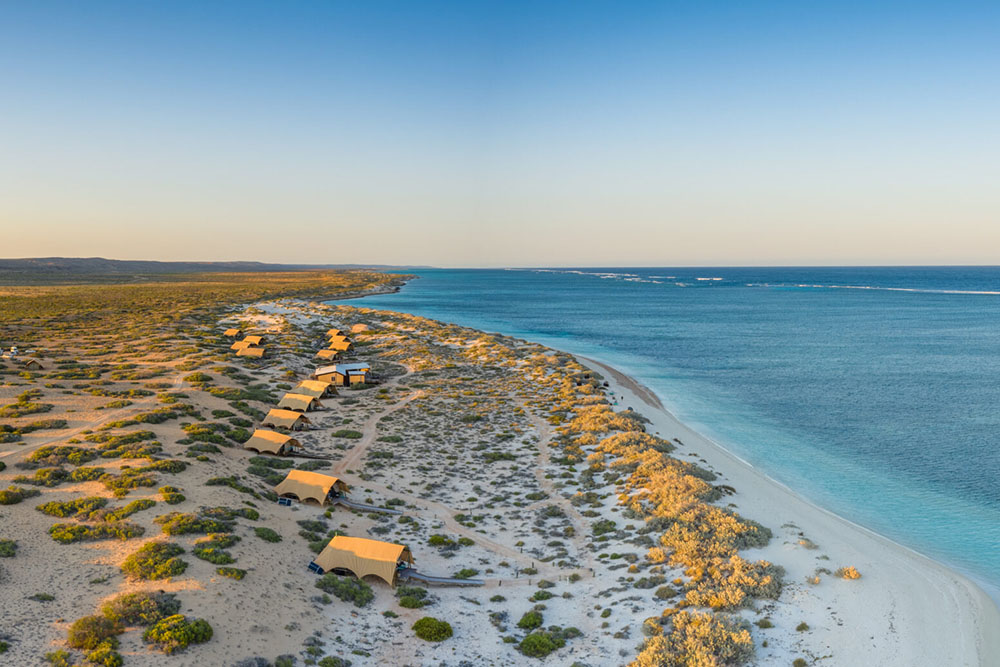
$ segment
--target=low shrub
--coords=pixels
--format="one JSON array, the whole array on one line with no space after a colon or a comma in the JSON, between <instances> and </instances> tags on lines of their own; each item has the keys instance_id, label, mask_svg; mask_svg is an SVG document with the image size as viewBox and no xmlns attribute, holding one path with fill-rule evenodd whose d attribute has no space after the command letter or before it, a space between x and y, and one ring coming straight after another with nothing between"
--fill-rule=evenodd
<instances>
[{"instance_id":1,"label":"low shrub","mask_svg":"<svg viewBox=\"0 0 1000 667\"><path fill-rule=\"evenodd\" d=\"M217 574L237 580L241 580L246 576L246 571L238 568L228 567L220 567L216 569Z\"/></svg>"},{"instance_id":2,"label":"low shrub","mask_svg":"<svg viewBox=\"0 0 1000 667\"><path fill-rule=\"evenodd\" d=\"M14 557L17 549L17 544L15 540L3 539L0 542L0 557Z\"/></svg>"},{"instance_id":3,"label":"low shrub","mask_svg":"<svg viewBox=\"0 0 1000 667\"><path fill-rule=\"evenodd\" d=\"M342 429L331 433L332 437L351 439L360 439L364 436L360 431Z\"/></svg>"},{"instance_id":4,"label":"low shrub","mask_svg":"<svg viewBox=\"0 0 1000 667\"><path fill-rule=\"evenodd\" d=\"M233 528L231 523L205 517L201 517L192 513L183 513L174 512L157 517L154 522L160 525L164 533L168 535L203 534L228 532Z\"/></svg>"},{"instance_id":5,"label":"low shrub","mask_svg":"<svg viewBox=\"0 0 1000 667\"><path fill-rule=\"evenodd\" d=\"M179 504L187 499L185 497L178 488L171 486L164 486L159 488L159 492L162 496L165 503L169 505Z\"/></svg>"},{"instance_id":6,"label":"low shrub","mask_svg":"<svg viewBox=\"0 0 1000 667\"><path fill-rule=\"evenodd\" d=\"M418 637L426 641L437 642L443 641L453 635L453 630L449 623L432 617L423 617L414 623L412 627Z\"/></svg>"},{"instance_id":7,"label":"low shrub","mask_svg":"<svg viewBox=\"0 0 1000 667\"><path fill-rule=\"evenodd\" d=\"M542 626L543 622L543 617L541 613L537 611L529 611L524 614L517 624L517 627L527 630L533 630Z\"/></svg>"},{"instance_id":8,"label":"low shrub","mask_svg":"<svg viewBox=\"0 0 1000 667\"><path fill-rule=\"evenodd\" d=\"M51 501L40 505L35 508L45 514L62 518L69 517L78 517L87 518L92 513L104 507L108 503L107 499L100 497L86 497L63 502L55 501Z\"/></svg>"},{"instance_id":9,"label":"low shrub","mask_svg":"<svg viewBox=\"0 0 1000 667\"><path fill-rule=\"evenodd\" d=\"M351 602L357 607L364 607L374 599L374 593L369 585L360 579L353 577L341 577L333 573L325 573L314 585L325 592L333 595L346 602Z\"/></svg>"},{"instance_id":10,"label":"low shrub","mask_svg":"<svg viewBox=\"0 0 1000 667\"><path fill-rule=\"evenodd\" d=\"M273 543L281 542L282 536L272 529L265 527L256 527L255 532L256 536L265 541Z\"/></svg>"},{"instance_id":11,"label":"low shrub","mask_svg":"<svg viewBox=\"0 0 1000 667\"><path fill-rule=\"evenodd\" d=\"M179 558L179 555L184 553L184 549L177 544L161 542L151 542L142 547L125 559L121 567L123 572L135 578L149 580L157 580L177 576L183 573L187 567L187 563Z\"/></svg>"},{"instance_id":12,"label":"low shrub","mask_svg":"<svg viewBox=\"0 0 1000 667\"><path fill-rule=\"evenodd\" d=\"M548 632L534 632L524 637L518 646L518 648L522 654L531 657L543 658L558 649L565 645L565 640L558 636Z\"/></svg>"},{"instance_id":13,"label":"low shrub","mask_svg":"<svg viewBox=\"0 0 1000 667\"><path fill-rule=\"evenodd\" d=\"M849 566L843 567L837 569L834 574L838 577L847 580L854 580L862 578L860 572L853 566Z\"/></svg>"},{"instance_id":14,"label":"low shrub","mask_svg":"<svg viewBox=\"0 0 1000 667\"><path fill-rule=\"evenodd\" d=\"M96 649L102 642L117 635L121 630L115 622L103 615L90 615L78 619L68 628L67 641L70 647L87 650Z\"/></svg>"},{"instance_id":15,"label":"low shrub","mask_svg":"<svg viewBox=\"0 0 1000 667\"><path fill-rule=\"evenodd\" d=\"M118 595L101 606L100 613L119 626L148 626L166 617L177 613L180 609L181 604L174 594L143 592L135 592Z\"/></svg>"},{"instance_id":16,"label":"low shrub","mask_svg":"<svg viewBox=\"0 0 1000 667\"><path fill-rule=\"evenodd\" d=\"M0 505L11 505L20 503L24 499L40 495L41 492L35 489L27 489L11 485L5 490L0 490Z\"/></svg>"},{"instance_id":17,"label":"low shrub","mask_svg":"<svg viewBox=\"0 0 1000 667\"><path fill-rule=\"evenodd\" d=\"M167 654L172 654L185 648L194 643L203 643L209 641L213 635L213 631L209 623L201 618L189 622L186 617L180 614L176 614L162 619L147 629L143 635L143 639L148 643L154 644L162 651Z\"/></svg>"},{"instance_id":18,"label":"low shrub","mask_svg":"<svg viewBox=\"0 0 1000 667\"><path fill-rule=\"evenodd\" d=\"M128 522L121 521L117 522L101 523L95 525L75 524L55 524L47 531L54 540L63 544L70 544L83 541L95 541L107 539L118 539L125 540L143 535L145 531L144 527Z\"/></svg>"}]
</instances>

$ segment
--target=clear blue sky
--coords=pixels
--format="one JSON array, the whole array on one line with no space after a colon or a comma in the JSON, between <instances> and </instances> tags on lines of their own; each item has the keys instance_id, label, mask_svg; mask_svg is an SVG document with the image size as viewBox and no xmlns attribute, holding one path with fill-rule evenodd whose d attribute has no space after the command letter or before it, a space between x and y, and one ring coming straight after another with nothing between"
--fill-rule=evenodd
<instances>
[{"instance_id":1,"label":"clear blue sky","mask_svg":"<svg viewBox=\"0 0 1000 667\"><path fill-rule=\"evenodd\" d=\"M449 265L578 265L999 263L1000 217L1000 12L996 3L725 2L506 2L31 2L5 2L0 14L0 256L101 256L156 259L251 259L286 262L365 262Z\"/></svg>"}]
</instances>

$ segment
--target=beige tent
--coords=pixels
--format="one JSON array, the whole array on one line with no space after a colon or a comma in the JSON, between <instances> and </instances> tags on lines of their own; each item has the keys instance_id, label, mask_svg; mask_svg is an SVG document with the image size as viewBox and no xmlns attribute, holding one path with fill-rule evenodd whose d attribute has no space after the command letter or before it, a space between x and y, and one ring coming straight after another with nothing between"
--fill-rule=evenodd
<instances>
[{"instance_id":1,"label":"beige tent","mask_svg":"<svg viewBox=\"0 0 1000 667\"><path fill-rule=\"evenodd\" d=\"M328 349L340 351L346 351L350 349L352 345L351 341L344 340L342 341L332 341L328 347Z\"/></svg>"},{"instance_id":2,"label":"beige tent","mask_svg":"<svg viewBox=\"0 0 1000 667\"><path fill-rule=\"evenodd\" d=\"M245 449L256 451L259 453L269 453L279 455L283 455L291 452L291 448L295 447L302 448L301 443L297 440L288 435L268 430L260 429L256 429L251 437L244 445Z\"/></svg>"},{"instance_id":3,"label":"beige tent","mask_svg":"<svg viewBox=\"0 0 1000 667\"><path fill-rule=\"evenodd\" d=\"M224 336L229 337L236 337L240 335L241 331L237 328L230 328L224 331Z\"/></svg>"},{"instance_id":4,"label":"beige tent","mask_svg":"<svg viewBox=\"0 0 1000 667\"><path fill-rule=\"evenodd\" d=\"M273 489L280 496L292 496L303 502L312 500L321 505L325 504L331 491L346 493L349 489L346 483L338 478L315 472L300 470L290 470L282 482Z\"/></svg>"},{"instance_id":5,"label":"beige tent","mask_svg":"<svg viewBox=\"0 0 1000 667\"><path fill-rule=\"evenodd\" d=\"M262 347L250 346L237 350L237 356L242 356L259 358L263 358L266 353L266 349Z\"/></svg>"},{"instance_id":6,"label":"beige tent","mask_svg":"<svg viewBox=\"0 0 1000 667\"><path fill-rule=\"evenodd\" d=\"M38 360L34 359L28 359L22 362L22 368L30 370L42 370L43 368L42 364Z\"/></svg>"},{"instance_id":7,"label":"beige tent","mask_svg":"<svg viewBox=\"0 0 1000 667\"><path fill-rule=\"evenodd\" d=\"M261 423L262 426L270 426L276 428L286 428L292 430L299 430L306 424L311 424L310 420L300 413L283 409L271 409Z\"/></svg>"},{"instance_id":8,"label":"beige tent","mask_svg":"<svg viewBox=\"0 0 1000 667\"><path fill-rule=\"evenodd\" d=\"M342 333L341 330L336 328L330 328L326 333L328 337L335 337L343 334Z\"/></svg>"},{"instance_id":9,"label":"beige tent","mask_svg":"<svg viewBox=\"0 0 1000 667\"><path fill-rule=\"evenodd\" d=\"M244 340L239 341L234 341L230 347L231 350L240 350L251 346L251 344Z\"/></svg>"},{"instance_id":10,"label":"beige tent","mask_svg":"<svg viewBox=\"0 0 1000 667\"><path fill-rule=\"evenodd\" d=\"M321 349L314 355L321 359L328 360L334 360L340 355L340 351L336 350L328 349Z\"/></svg>"},{"instance_id":11,"label":"beige tent","mask_svg":"<svg viewBox=\"0 0 1000 667\"><path fill-rule=\"evenodd\" d=\"M264 341L264 337L260 335L251 335L244 337L244 341L252 345L261 345Z\"/></svg>"},{"instance_id":12,"label":"beige tent","mask_svg":"<svg viewBox=\"0 0 1000 667\"><path fill-rule=\"evenodd\" d=\"M337 395L337 389L332 383L314 380L304 380L293 389L292 393L320 398L328 396Z\"/></svg>"},{"instance_id":13,"label":"beige tent","mask_svg":"<svg viewBox=\"0 0 1000 667\"><path fill-rule=\"evenodd\" d=\"M323 407L319 400L314 396L289 392L285 394L279 402L277 407L301 412L305 412Z\"/></svg>"},{"instance_id":14,"label":"beige tent","mask_svg":"<svg viewBox=\"0 0 1000 667\"><path fill-rule=\"evenodd\" d=\"M412 555L408 548L402 545L355 537L335 536L313 561L325 571L341 568L350 571L360 578L370 575L379 576L391 586L395 584L397 564L401 562L413 564Z\"/></svg>"}]
</instances>

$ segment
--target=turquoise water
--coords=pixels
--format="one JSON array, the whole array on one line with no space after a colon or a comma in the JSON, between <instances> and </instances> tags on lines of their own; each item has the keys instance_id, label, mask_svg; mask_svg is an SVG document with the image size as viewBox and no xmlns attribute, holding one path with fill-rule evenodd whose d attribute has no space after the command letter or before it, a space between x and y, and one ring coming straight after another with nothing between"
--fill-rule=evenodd
<instances>
[{"instance_id":1,"label":"turquoise water","mask_svg":"<svg viewBox=\"0 0 1000 667\"><path fill-rule=\"evenodd\" d=\"M975 577L997 600L1000 583L1000 268L624 269L484 270L427 270L398 293L349 301L351 305L397 310L525 338L616 365L655 390L667 406L685 422L820 505Z\"/></svg>"}]
</instances>

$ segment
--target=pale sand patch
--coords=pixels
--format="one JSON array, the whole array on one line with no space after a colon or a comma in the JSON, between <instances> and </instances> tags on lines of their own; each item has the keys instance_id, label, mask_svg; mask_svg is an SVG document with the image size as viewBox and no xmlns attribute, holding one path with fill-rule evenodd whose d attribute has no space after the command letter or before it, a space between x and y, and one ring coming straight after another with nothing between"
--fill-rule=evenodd
<instances>
[{"instance_id":1,"label":"pale sand patch","mask_svg":"<svg viewBox=\"0 0 1000 667\"><path fill-rule=\"evenodd\" d=\"M685 425L664 408L651 390L606 364L578 356L583 364L607 374L611 391L621 397L620 406L632 406L651 420L649 430L667 439L684 442L673 455L685 460L691 451L721 477L719 482L733 486L737 493L727 498L741 515L771 528L775 535L767 548L744 552L746 558L763 559L782 565L787 570L785 590L768 614L776 627L764 630L753 628L758 647L758 664L790 664L795 657L823 658L823 665L939 666L944 665L1000 665L1000 609L975 583L947 567L811 503ZM832 570L845 565L855 565L863 576L859 581L846 581L823 574L818 585L806 584L805 578L821 566ZM800 533L819 546L809 550L799 544ZM802 621L811 628L806 633L793 630ZM759 646L766 638L769 647Z\"/></svg>"}]
</instances>

